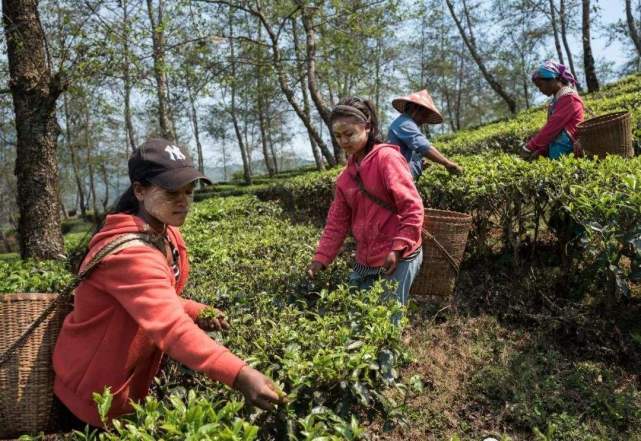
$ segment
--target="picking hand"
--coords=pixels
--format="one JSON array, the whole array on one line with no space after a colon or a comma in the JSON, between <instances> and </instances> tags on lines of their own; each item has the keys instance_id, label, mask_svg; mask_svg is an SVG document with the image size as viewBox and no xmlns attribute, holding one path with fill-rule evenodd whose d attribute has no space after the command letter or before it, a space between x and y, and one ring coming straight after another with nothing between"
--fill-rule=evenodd
<instances>
[{"instance_id":1,"label":"picking hand","mask_svg":"<svg viewBox=\"0 0 641 441\"><path fill-rule=\"evenodd\" d=\"M307 273L308 277L312 279L316 276L316 274L323 270L324 266L323 264L315 260L313 260L308 268Z\"/></svg>"},{"instance_id":2,"label":"picking hand","mask_svg":"<svg viewBox=\"0 0 641 441\"><path fill-rule=\"evenodd\" d=\"M265 410L273 410L275 404L282 404L286 402L286 396L279 396L278 389L270 379L255 369L245 365L239 372L234 384L234 388L241 392L249 404L257 406Z\"/></svg>"},{"instance_id":3,"label":"picking hand","mask_svg":"<svg viewBox=\"0 0 641 441\"><path fill-rule=\"evenodd\" d=\"M392 251L387 255L383 266L384 270L384 275L389 276L393 274L397 267L400 253L397 251Z\"/></svg>"},{"instance_id":4,"label":"picking hand","mask_svg":"<svg viewBox=\"0 0 641 441\"><path fill-rule=\"evenodd\" d=\"M223 312L215 308L211 307L207 307L200 313L195 323L202 329L207 332L228 330L230 326L226 319Z\"/></svg>"},{"instance_id":5,"label":"picking hand","mask_svg":"<svg viewBox=\"0 0 641 441\"><path fill-rule=\"evenodd\" d=\"M454 175L458 175L462 174L463 170L463 168L457 164L453 162L449 163L445 167L450 174Z\"/></svg>"}]
</instances>

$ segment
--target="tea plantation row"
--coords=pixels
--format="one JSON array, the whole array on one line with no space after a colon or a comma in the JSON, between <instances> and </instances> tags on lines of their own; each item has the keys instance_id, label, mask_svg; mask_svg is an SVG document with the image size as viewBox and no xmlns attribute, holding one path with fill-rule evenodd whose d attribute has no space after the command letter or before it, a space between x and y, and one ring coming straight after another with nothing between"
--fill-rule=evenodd
<instances>
[{"instance_id":1,"label":"tea plantation row","mask_svg":"<svg viewBox=\"0 0 641 441\"><path fill-rule=\"evenodd\" d=\"M392 325L390 317L402 311L397 304L381 301L381 286L369 292L354 292L337 283L345 280L347 265L345 257L313 283L306 278L305 271L318 236L318 229L308 225L294 225L287 221L276 204L260 202L252 197L210 199L197 204L183 229L189 247L192 267L187 295L224 309L229 316L232 329L224 334L211 334L249 363L274 379L288 395L289 403L274 412L264 412L242 405L242 396L228 388L172 363L165 368L156 385L156 394L137 406L135 414L119 421L106 433L77 433L72 439L215 439L219 440L284 439L360 439L364 431L359 422L373 417L394 418L403 404L391 398L405 397L409 388L399 380L398 369L410 359L401 341L401 328ZM0 292L29 291L56 291L70 278L62 264L18 262L1 263L0 272L13 275L0 281ZM104 409L109 407L109 393L98 399Z\"/></svg>"},{"instance_id":2,"label":"tea plantation row","mask_svg":"<svg viewBox=\"0 0 641 441\"><path fill-rule=\"evenodd\" d=\"M627 160L612 156L602 161L568 158L558 161L540 160L530 163L508 154L486 154L455 157L466 170L461 176L452 176L440 167L430 167L419 180L418 186L427 207L472 213L474 221L467 251L476 259L496 250L511 257L516 265L529 257L527 251L534 252L538 242L552 243L561 251L561 263L588 272L590 281L611 292L627 294L629 281L639 281L641 274L641 158ZM323 173L314 173L272 186L269 190L260 192L259 196L264 199L278 199L296 217L310 217L322 222L332 198L333 184L337 170Z\"/></svg>"}]
</instances>

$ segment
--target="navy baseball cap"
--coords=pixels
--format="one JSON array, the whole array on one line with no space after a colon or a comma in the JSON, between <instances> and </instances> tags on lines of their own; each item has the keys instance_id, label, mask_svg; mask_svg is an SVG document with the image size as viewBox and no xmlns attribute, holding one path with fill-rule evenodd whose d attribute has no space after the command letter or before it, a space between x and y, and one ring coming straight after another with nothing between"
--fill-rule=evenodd
<instances>
[{"instance_id":1,"label":"navy baseball cap","mask_svg":"<svg viewBox=\"0 0 641 441\"><path fill-rule=\"evenodd\" d=\"M133 151L128 161L128 169L130 181L146 181L159 186L167 190L174 191L196 180L202 180L210 184L212 183L208 178L194 167L191 159L185 149L165 139L153 137Z\"/></svg>"}]
</instances>

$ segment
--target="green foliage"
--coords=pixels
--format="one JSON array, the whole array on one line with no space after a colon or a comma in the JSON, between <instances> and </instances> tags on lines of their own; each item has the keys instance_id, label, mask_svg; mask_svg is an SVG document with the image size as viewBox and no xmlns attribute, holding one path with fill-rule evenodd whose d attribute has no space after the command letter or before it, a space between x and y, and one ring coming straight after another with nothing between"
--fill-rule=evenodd
<instances>
[{"instance_id":1,"label":"green foliage","mask_svg":"<svg viewBox=\"0 0 641 441\"><path fill-rule=\"evenodd\" d=\"M276 292L293 294L301 290L300 285L305 278L305 271L312 257L319 234L318 229L308 225L294 225L284 217L282 209L275 203L261 203L252 196L205 200L195 206L183 230L187 240L192 266L188 291L196 299L206 299L218 292ZM318 286L335 286L345 278L348 263L346 258L339 258L329 271L322 273L317 282Z\"/></svg>"},{"instance_id":2,"label":"green foliage","mask_svg":"<svg viewBox=\"0 0 641 441\"><path fill-rule=\"evenodd\" d=\"M56 292L68 284L73 276L66 270L64 261L38 261L26 260L4 261L0 260L0 273L2 277L0 281L0 293L33 292Z\"/></svg>"},{"instance_id":3,"label":"green foliage","mask_svg":"<svg viewBox=\"0 0 641 441\"><path fill-rule=\"evenodd\" d=\"M312 256L319 229L304 225L293 225L284 219L282 211L275 203L261 203L250 197L207 200L197 206L184 229L192 259L192 281L188 291L192 297L223 308L233 327L229 332L218 336L229 348L276 381L288 395L290 402L275 415L262 415L261 435L278 439L286 434L301 439L313 439L312 434L331 429L342 439L357 439L360 428L348 419L358 407L392 416L399 405L384 396L384 387L406 388L399 381L397 368L409 359L400 342L400 328L392 324L391 317L402 312L395 302L382 302L383 286L367 292L354 292L343 286L335 287L346 278L347 260L343 257L313 283L306 279L305 270ZM230 392L210 383L207 388L220 388L219 394Z\"/></svg>"},{"instance_id":4,"label":"green foliage","mask_svg":"<svg viewBox=\"0 0 641 441\"><path fill-rule=\"evenodd\" d=\"M237 401L229 401L225 403L210 400L209 397L197 395L192 389L183 397L175 394L161 401L149 395L142 404L134 404L134 414L114 420L107 431L100 433L87 429L83 432L75 431L71 439L81 441L155 440L159 439L180 441L185 440L250 441L257 439L258 427L238 417L242 404ZM94 399L101 410L101 415L106 415L112 399L111 392L107 390L102 394L95 394Z\"/></svg>"}]
</instances>

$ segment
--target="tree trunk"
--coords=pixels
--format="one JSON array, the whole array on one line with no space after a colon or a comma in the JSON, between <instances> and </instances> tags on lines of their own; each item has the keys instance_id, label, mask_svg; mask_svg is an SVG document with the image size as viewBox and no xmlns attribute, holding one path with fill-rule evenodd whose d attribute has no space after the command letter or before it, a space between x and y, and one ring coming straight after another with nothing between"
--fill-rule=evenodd
<instances>
[{"instance_id":1,"label":"tree trunk","mask_svg":"<svg viewBox=\"0 0 641 441\"><path fill-rule=\"evenodd\" d=\"M313 125L310 118L307 117L297 101L296 101L294 92L289 85L287 79L285 72L283 68L281 54L278 45L278 38L260 10L252 10L251 13L257 16L260 20L270 39L273 65L276 71L280 86L287 100L307 129L312 135L324 154L329 151L326 144ZM336 165L336 159L330 154L326 156L328 163L332 166Z\"/></svg>"},{"instance_id":2,"label":"tree trunk","mask_svg":"<svg viewBox=\"0 0 641 441\"><path fill-rule=\"evenodd\" d=\"M268 116L266 120L267 140L273 161L273 166L276 174L279 173L280 168L278 162L278 157L277 157L272 136L273 130L273 125L272 123L273 117L270 117L271 113L269 111L269 103L267 103L267 107L266 111Z\"/></svg>"},{"instance_id":3,"label":"tree trunk","mask_svg":"<svg viewBox=\"0 0 641 441\"><path fill-rule=\"evenodd\" d=\"M239 125L236 113L237 110L236 105L236 62L234 48L234 38L233 31L232 14L229 15L229 36L230 54L231 76L232 80L231 89L231 103L230 116L231 116L240 151L243 164L244 182L248 185L252 184L252 179L248 154Z\"/></svg>"},{"instance_id":4,"label":"tree trunk","mask_svg":"<svg viewBox=\"0 0 641 441\"><path fill-rule=\"evenodd\" d=\"M308 12L309 10L303 3L299 2L302 12L302 20L306 35L307 73L307 81L311 97L329 132L331 137L334 153L334 157L337 163L342 164L346 164L346 157L344 152L338 144L331 129L331 107L326 104L321 94L317 83L316 66L316 38L311 17Z\"/></svg>"},{"instance_id":5,"label":"tree trunk","mask_svg":"<svg viewBox=\"0 0 641 441\"><path fill-rule=\"evenodd\" d=\"M582 35L584 58L584 68L586 80L586 84L589 92L599 91L599 83L595 69L595 61L592 52L590 38L590 0L582 0Z\"/></svg>"},{"instance_id":6,"label":"tree trunk","mask_svg":"<svg viewBox=\"0 0 641 441\"><path fill-rule=\"evenodd\" d=\"M637 29L632 11L631 0L625 0L626 14L626 19L629 31L630 36L633 42L639 56L641 56L641 38Z\"/></svg>"},{"instance_id":7,"label":"tree trunk","mask_svg":"<svg viewBox=\"0 0 641 441\"><path fill-rule=\"evenodd\" d=\"M464 30L461 22L455 12L451 0L445 0L452 17L456 24L460 34L472 57L476 63L486 81L491 87L505 102L509 110L512 114L516 114L516 101L504 90L502 86L487 69L476 48L474 41L474 37L471 31L471 21L464 1L463 3L466 19L470 28L470 37L468 37Z\"/></svg>"},{"instance_id":8,"label":"tree trunk","mask_svg":"<svg viewBox=\"0 0 641 441\"><path fill-rule=\"evenodd\" d=\"M581 92L582 88L578 81L578 77L575 70L572 53L571 52L569 43L567 37L566 21L565 0L560 0L560 5L559 16L561 27L561 35L566 54L567 54L568 62L572 74L577 81L577 89Z\"/></svg>"},{"instance_id":9,"label":"tree trunk","mask_svg":"<svg viewBox=\"0 0 641 441\"><path fill-rule=\"evenodd\" d=\"M80 207L81 215L84 219L86 216L86 198L84 190L84 186L82 181L78 159L78 155L76 151L76 146L73 141L71 131L71 121L68 108L67 96L63 96L63 106L65 118L65 124L66 128L65 132L66 136L66 143L70 153L72 168L77 189L78 198Z\"/></svg>"},{"instance_id":10,"label":"tree trunk","mask_svg":"<svg viewBox=\"0 0 641 441\"><path fill-rule=\"evenodd\" d=\"M17 200L20 216L18 228L21 258L49 259L57 258L64 253L58 197L57 136L60 130L55 116L57 99L64 88L59 74L52 76L50 62L46 52L45 35L39 18L36 0L3 0L3 21L7 44L10 79L9 83L13 99L17 139L17 153L15 171L17 179Z\"/></svg>"},{"instance_id":11,"label":"tree trunk","mask_svg":"<svg viewBox=\"0 0 641 441\"><path fill-rule=\"evenodd\" d=\"M194 95L190 85L187 86L188 93L188 97L190 102L191 114L192 125L194 137L196 141L197 151L197 156L198 168L200 172L204 174L204 162L202 144L200 139L200 135Z\"/></svg>"},{"instance_id":12,"label":"tree trunk","mask_svg":"<svg viewBox=\"0 0 641 441\"><path fill-rule=\"evenodd\" d=\"M154 15L153 0L147 0L147 9L152 32L153 54L154 73L156 84L156 93L158 101L158 115L160 132L161 136L169 140L173 140L173 132L169 118L167 103L168 97L166 79L166 68L164 58L164 41L163 18L163 12L164 0L158 0L158 14L157 21Z\"/></svg>"},{"instance_id":13,"label":"tree trunk","mask_svg":"<svg viewBox=\"0 0 641 441\"><path fill-rule=\"evenodd\" d=\"M131 93L132 87L131 82L129 60L129 32L128 9L128 0L122 0L123 16L123 75L124 97L124 115L126 131L127 145L127 149L128 153L136 148L135 135L132 121L131 108Z\"/></svg>"},{"instance_id":14,"label":"tree trunk","mask_svg":"<svg viewBox=\"0 0 641 441\"><path fill-rule=\"evenodd\" d=\"M105 189L104 197L102 200L103 213L104 212L108 211L109 195L109 177L106 166L104 161L100 161L99 168L100 173Z\"/></svg>"},{"instance_id":15,"label":"tree trunk","mask_svg":"<svg viewBox=\"0 0 641 441\"><path fill-rule=\"evenodd\" d=\"M265 165L269 176L271 177L274 176L275 172L272 159L269 154L268 141L266 131L266 121L265 114L266 112L264 104L264 98L260 92L257 98L258 111L259 123L261 142Z\"/></svg>"},{"instance_id":16,"label":"tree trunk","mask_svg":"<svg viewBox=\"0 0 641 441\"><path fill-rule=\"evenodd\" d=\"M565 64L563 55L562 50L556 18L556 9L554 4L554 0L549 0L550 12L550 18L553 31L555 46L559 60L560 64Z\"/></svg>"},{"instance_id":17,"label":"tree trunk","mask_svg":"<svg viewBox=\"0 0 641 441\"><path fill-rule=\"evenodd\" d=\"M86 161L88 168L90 189L93 212L93 221L97 222L99 215L95 184L95 179L93 159L91 154L92 146L90 134L91 127L90 112L88 104L85 100L86 107L85 112L84 141L86 153Z\"/></svg>"},{"instance_id":18,"label":"tree trunk","mask_svg":"<svg viewBox=\"0 0 641 441\"><path fill-rule=\"evenodd\" d=\"M305 84L306 75L300 55L301 56L298 38L298 33L296 19L292 17L291 21L292 27L292 36L296 58L297 69L301 86L301 91L303 98L303 106L306 116L311 119L311 114L307 87ZM309 130L308 133L309 140L317 170L324 170L325 168L318 146Z\"/></svg>"}]
</instances>

